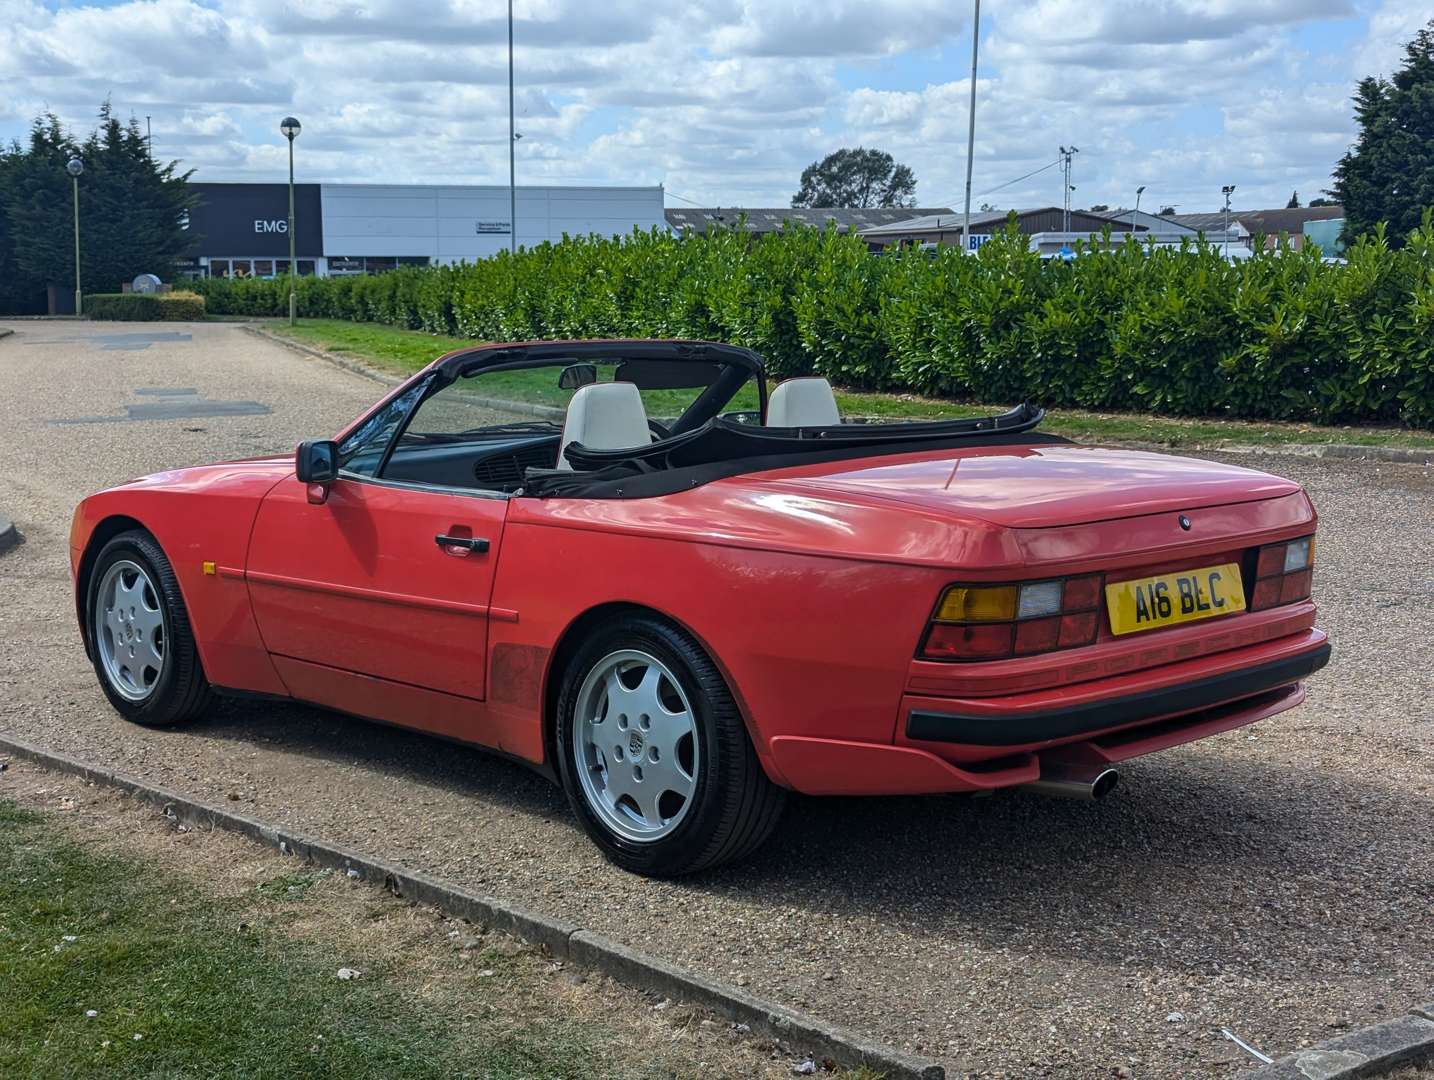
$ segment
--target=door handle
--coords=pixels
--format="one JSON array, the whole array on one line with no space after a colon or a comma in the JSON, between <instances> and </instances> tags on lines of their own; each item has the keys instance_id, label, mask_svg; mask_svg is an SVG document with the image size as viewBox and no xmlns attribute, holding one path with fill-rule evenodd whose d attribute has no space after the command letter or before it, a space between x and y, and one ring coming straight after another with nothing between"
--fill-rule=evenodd
<instances>
[{"instance_id":1,"label":"door handle","mask_svg":"<svg viewBox=\"0 0 1434 1080\"><path fill-rule=\"evenodd\" d=\"M487 552L490 547L489 539L477 537L463 537L438 534L435 538L436 544L441 548L459 548L474 552L483 553Z\"/></svg>"}]
</instances>

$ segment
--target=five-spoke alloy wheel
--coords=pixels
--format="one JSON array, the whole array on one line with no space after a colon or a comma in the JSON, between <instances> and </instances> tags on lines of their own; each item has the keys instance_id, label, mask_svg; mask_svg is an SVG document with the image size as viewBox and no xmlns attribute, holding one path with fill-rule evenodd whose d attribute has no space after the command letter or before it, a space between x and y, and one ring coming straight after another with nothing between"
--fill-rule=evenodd
<instances>
[{"instance_id":1,"label":"five-spoke alloy wheel","mask_svg":"<svg viewBox=\"0 0 1434 1080\"><path fill-rule=\"evenodd\" d=\"M170 725L193 718L209 704L209 686L202 670L186 610L173 569L152 535L137 530L116 535L100 550L89 573L86 614L87 642L100 683L111 703L125 718L151 726Z\"/></svg>"},{"instance_id":2,"label":"five-spoke alloy wheel","mask_svg":"<svg viewBox=\"0 0 1434 1080\"><path fill-rule=\"evenodd\" d=\"M556 737L559 770L571 804L585 829L609 858L628 869L657 877L693 872L746 856L767 837L779 818L785 795L764 774L733 696L711 659L689 635L662 619L642 612L615 618L591 631L567 660L559 694Z\"/></svg>"}]
</instances>

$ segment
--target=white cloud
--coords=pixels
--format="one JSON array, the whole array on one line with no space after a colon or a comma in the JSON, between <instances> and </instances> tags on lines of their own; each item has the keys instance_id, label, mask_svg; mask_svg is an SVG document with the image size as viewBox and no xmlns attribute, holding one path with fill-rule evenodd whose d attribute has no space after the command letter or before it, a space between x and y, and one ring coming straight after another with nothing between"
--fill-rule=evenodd
<instances>
[{"instance_id":1,"label":"white cloud","mask_svg":"<svg viewBox=\"0 0 1434 1080\"><path fill-rule=\"evenodd\" d=\"M665 6L631 0L517 0L519 181L666 183L672 191L717 205L785 205L805 165L842 145L879 145L916 169L921 203L956 205L964 181L967 84L970 5L962 0L694 0ZM49 108L82 132L107 96L121 115L154 115L156 149L207 179L281 179L288 157L276 121L289 112L304 120L298 166L304 179L494 182L507 175L507 56L502 4L484 0L126 0L112 7L46 6L34 0L0 0L0 139L23 134L33 116ZM1384 0L1364 18L1348 0L1004 0L986 7L978 94L977 193L1049 162L1061 143L1078 143L1076 203L1115 202L1144 182L1150 198L1198 209L1214 204L1221 183L1236 182L1251 199L1283 202L1290 188L1316 193L1352 134L1347 97L1358 75L1392 66L1423 13L1412 0ZM1051 169L990 197L1005 205L1060 202L1059 174ZM1336 28L1332 46L1311 45L1310 26Z\"/></svg>"},{"instance_id":2,"label":"white cloud","mask_svg":"<svg viewBox=\"0 0 1434 1080\"><path fill-rule=\"evenodd\" d=\"M772 57L813 56L878 56L937 46L961 32L967 23L965 4L946 0L827 0L823 3L773 3L768 0L746 0L742 3L714 5L726 23L711 34L711 46L717 52Z\"/></svg>"}]
</instances>

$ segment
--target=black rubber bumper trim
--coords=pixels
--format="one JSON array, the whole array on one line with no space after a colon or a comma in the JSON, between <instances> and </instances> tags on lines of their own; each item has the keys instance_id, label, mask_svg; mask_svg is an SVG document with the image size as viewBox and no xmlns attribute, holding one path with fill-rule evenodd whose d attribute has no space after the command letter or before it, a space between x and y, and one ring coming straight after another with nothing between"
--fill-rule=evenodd
<instances>
[{"instance_id":1,"label":"black rubber bumper trim","mask_svg":"<svg viewBox=\"0 0 1434 1080\"><path fill-rule=\"evenodd\" d=\"M1161 689L1064 708L994 716L912 710L906 728L907 738L979 746L1013 746L1072 736L1198 710L1294 683L1323 667L1330 659L1331 647L1326 643L1296 656Z\"/></svg>"}]
</instances>

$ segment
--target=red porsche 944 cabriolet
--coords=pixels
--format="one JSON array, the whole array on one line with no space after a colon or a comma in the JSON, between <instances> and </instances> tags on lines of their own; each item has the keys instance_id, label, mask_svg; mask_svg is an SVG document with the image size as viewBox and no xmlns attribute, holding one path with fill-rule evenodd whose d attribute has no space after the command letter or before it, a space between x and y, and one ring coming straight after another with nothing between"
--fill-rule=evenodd
<instances>
[{"instance_id":1,"label":"red porsche 944 cabriolet","mask_svg":"<svg viewBox=\"0 0 1434 1080\"><path fill-rule=\"evenodd\" d=\"M80 628L103 689L123 717L168 726L197 716L214 693L285 697L490 748L535 766L562 783L578 820L610 859L637 872L670 876L749 854L775 827L787 789L816 795L969 792L1017 786L1098 799L1115 782L1114 763L1267 718L1302 701L1302 681L1330 656L1310 598L1316 514L1297 484L1243 468L1152 453L1083 446L1036 431L1042 411L1026 405L997 416L924 422L844 422L824 379L793 378L768 390L759 356L744 348L701 342L592 341L478 346L439 358L332 440L305 442L290 456L161 472L93 495L77 508L70 543Z\"/></svg>"}]
</instances>

